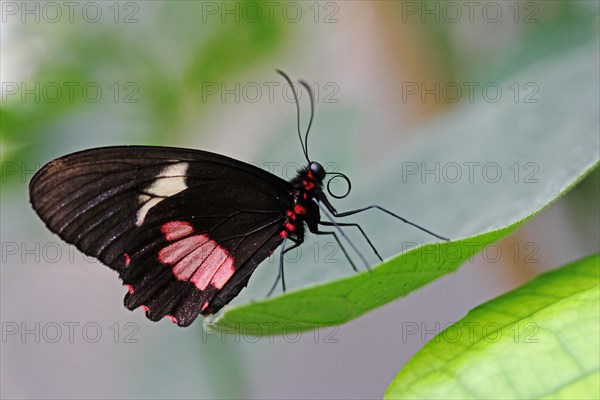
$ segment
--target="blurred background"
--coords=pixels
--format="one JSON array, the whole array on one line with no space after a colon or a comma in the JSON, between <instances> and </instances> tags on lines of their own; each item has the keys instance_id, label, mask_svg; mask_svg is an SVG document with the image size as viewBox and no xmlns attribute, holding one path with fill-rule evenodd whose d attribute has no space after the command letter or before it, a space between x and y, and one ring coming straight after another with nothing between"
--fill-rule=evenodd
<instances>
[{"instance_id":1,"label":"blurred background","mask_svg":"<svg viewBox=\"0 0 600 400\"><path fill-rule=\"evenodd\" d=\"M335 203L341 210L377 202L441 234L459 238L509 224L536 210L558 189L552 182L598 160L598 44L600 5L595 1L415 1L227 2L217 1L1 2L1 230L2 254L0 306L2 326L0 385L2 398L380 398L397 371L436 333L479 304L520 285L548 269L598 251L600 236L598 171L511 236L451 274L414 293L340 327L285 337L256 337L205 332L201 320L183 330L166 321L150 323L139 309L130 313L121 305L125 291L113 271L82 255L45 229L28 204L27 184L35 171L51 159L85 148L123 144L150 144L204 149L253 163L289 180L304 162L295 131L295 106L276 68L310 84L316 97L316 118L309 141L310 157L349 175L354 186L351 197ZM353 273L335 245L325 239L309 236L301 252L291 255L286 268L286 283L293 289ZM386 259L431 238L375 213L357 216ZM276 266L272 259L261 266L237 303L263 299L275 276ZM504 177L501 181L476 168L474 180L468 180L466 164L479 168L492 162ZM304 127L309 117L309 104L305 93L300 99ZM377 262L358 236L352 236L373 264ZM407 326L418 327L418 334L408 334ZM332 188L343 192L342 182Z\"/></svg>"}]
</instances>

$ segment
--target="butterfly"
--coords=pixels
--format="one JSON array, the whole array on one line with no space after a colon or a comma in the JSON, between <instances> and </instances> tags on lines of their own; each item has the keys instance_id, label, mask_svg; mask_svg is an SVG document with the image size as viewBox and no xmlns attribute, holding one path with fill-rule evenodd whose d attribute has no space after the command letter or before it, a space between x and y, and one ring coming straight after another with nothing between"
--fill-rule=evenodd
<instances>
[{"instance_id":1,"label":"butterfly","mask_svg":"<svg viewBox=\"0 0 600 400\"><path fill-rule=\"evenodd\" d=\"M307 83L300 81L309 94L311 105L310 121L303 140L300 130L300 111L297 93L288 76L278 70L293 90L298 116L298 134L307 165L289 182L260 168L225 156L204 151L180 148L149 146L119 146L88 149L58 158L43 166L32 178L29 186L30 200L33 208L49 229L84 253L95 258L117 272L127 289L123 305L131 310L141 307L150 320L157 321L166 316L179 326L188 326L201 314L205 316L216 313L238 295L260 263L281 246L279 272L269 296L281 280L285 292L283 260L285 253L301 245L307 228L312 233L333 236L355 270L355 266L340 238L345 238L368 268L368 263L341 228L354 227L360 231L378 258L383 260L359 224L335 222L334 217L343 217L371 209L378 209L441 239L448 240L377 205L339 213L328 200L324 188L335 198L343 198L350 193L350 179L338 172L326 172L323 166L308 157L307 141L314 114L314 99ZM340 197L331 193L329 185L335 177L345 179L348 185L346 193ZM326 186L324 182L327 175L332 175Z\"/></svg>"}]
</instances>

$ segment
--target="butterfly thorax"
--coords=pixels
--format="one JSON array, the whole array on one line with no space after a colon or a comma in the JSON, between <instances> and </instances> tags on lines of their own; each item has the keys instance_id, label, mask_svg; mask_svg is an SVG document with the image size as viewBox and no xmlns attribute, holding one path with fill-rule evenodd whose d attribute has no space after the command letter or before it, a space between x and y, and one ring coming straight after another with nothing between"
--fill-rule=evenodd
<instances>
[{"instance_id":1,"label":"butterfly thorax","mask_svg":"<svg viewBox=\"0 0 600 400\"><path fill-rule=\"evenodd\" d=\"M316 231L320 216L318 206L315 202L315 198L318 202L318 195L321 191L324 174L319 173L322 168L320 164L313 162L307 167L299 171L296 177L290 181L293 188L291 195L291 201L292 207L285 211L285 220L283 228L280 232L280 237L285 238L289 236L302 239L304 236L304 222L308 225L310 231Z\"/></svg>"}]
</instances>

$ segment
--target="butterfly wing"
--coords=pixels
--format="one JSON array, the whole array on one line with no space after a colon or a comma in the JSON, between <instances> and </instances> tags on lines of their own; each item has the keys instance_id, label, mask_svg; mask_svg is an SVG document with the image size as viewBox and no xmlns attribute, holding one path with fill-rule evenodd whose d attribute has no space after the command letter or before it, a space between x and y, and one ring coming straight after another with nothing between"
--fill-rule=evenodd
<instances>
[{"instance_id":1,"label":"butterfly wing","mask_svg":"<svg viewBox=\"0 0 600 400\"><path fill-rule=\"evenodd\" d=\"M30 199L33 207L49 229L85 253L94 257L118 272L134 292L126 296L126 305L130 308L148 301L157 309L148 313L152 320L170 314L181 325L190 324L203 307L203 313L217 312L210 304L210 298L222 283L211 276L205 290L198 290L209 276L197 273L188 257L185 263L175 262L178 252L190 251L199 271L216 269L217 277L227 276L226 269L214 267L215 260L233 260L234 274L228 276L232 282L240 282L239 292L256 266L281 243L275 229L290 201L291 186L285 181L256 167L224 156L196 150L160 147L134 146L121 146L87 150L62 157L47 164L30 181ZM185 291L165 286L169 280L187 284ZM175 296L160 309L158 299L167 299L166 291ZM201 258L196 248L206 252L203 262L198 262ZM172 274L156 275L168 266Z\"/></svg>"}]
</instances>

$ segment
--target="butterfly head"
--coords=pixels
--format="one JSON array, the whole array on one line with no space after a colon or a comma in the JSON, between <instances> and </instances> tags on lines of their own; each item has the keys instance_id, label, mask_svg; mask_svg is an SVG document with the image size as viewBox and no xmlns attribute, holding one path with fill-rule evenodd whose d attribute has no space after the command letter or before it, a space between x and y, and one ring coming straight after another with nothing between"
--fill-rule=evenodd
<instances>
[{"instance_id":1,"label":"butterfly head","mask_svg":"<svg viewBox=\"0 0 600 400\"><path fill-rule=\"evenodd\" d=\"M324 167L319 163L314 161L310 163L309 168L309 169L312 173L314 177L317 181L321 182L324 180L326 173Z\"/></svg>"}]
</instances>

